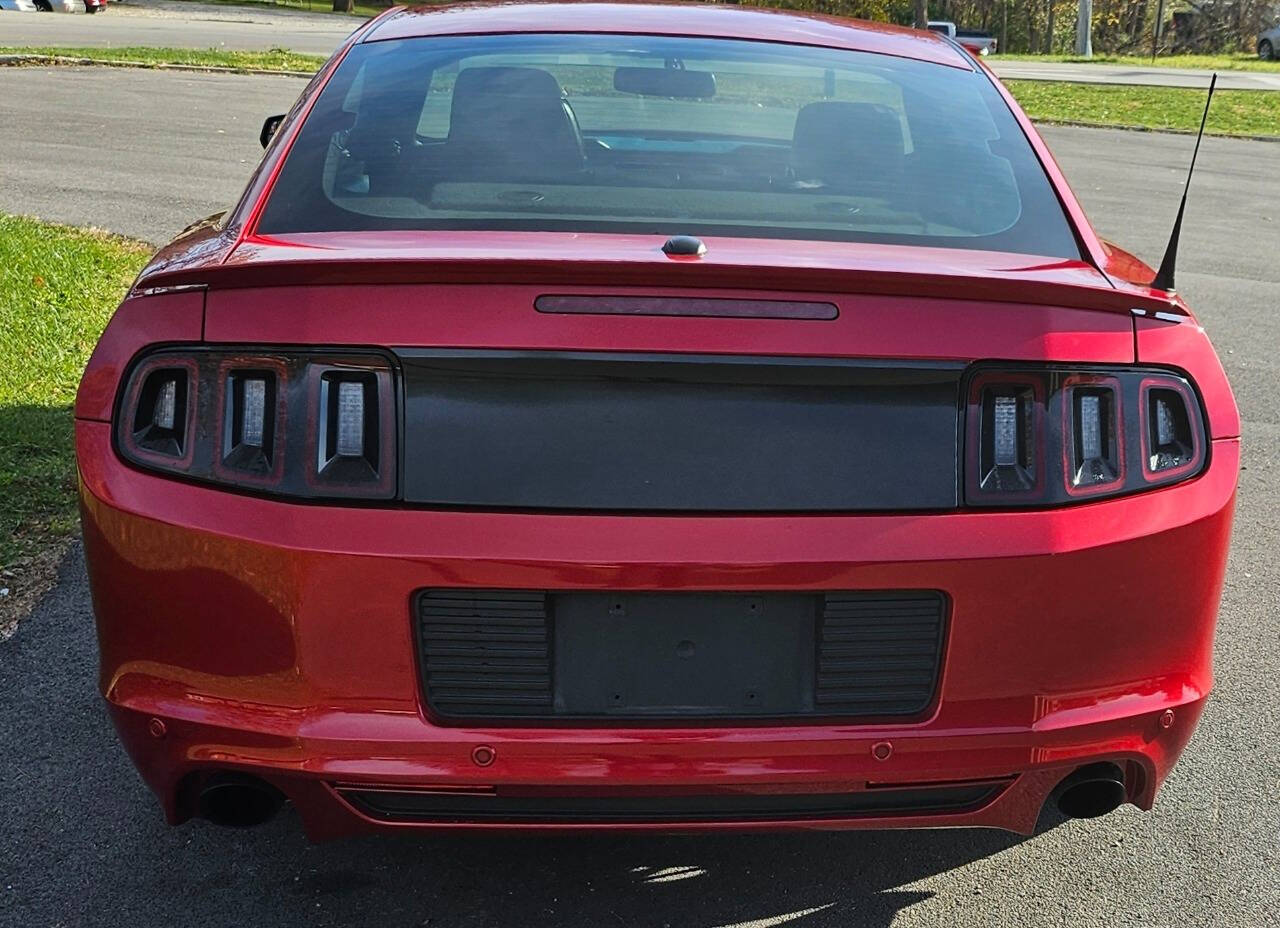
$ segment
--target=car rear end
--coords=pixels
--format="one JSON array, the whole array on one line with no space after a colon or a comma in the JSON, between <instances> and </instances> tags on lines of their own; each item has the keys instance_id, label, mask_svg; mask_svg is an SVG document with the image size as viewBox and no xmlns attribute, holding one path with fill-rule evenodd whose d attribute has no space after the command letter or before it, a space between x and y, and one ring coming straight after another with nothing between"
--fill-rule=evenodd
<instances>
[{"instance_id":1,"label":"car rear end","mask_svg":"<svg viewBox=\"0 0 1280 928\"><path fill-rule=\"evenodd\" d=\"M877 182L899 169L928 180L967 140L935 146L912 87L932 74L870 53L824 59L691 37L679 60L747 96L776 79L813 82L781 103L788 139L736 109L733 132L695 129L725 115L680 90L708 87L701 76L625 75L638 45L669 61L675 39L639 32L622 40L538 36L480 48L415 38L352 52L280 134L264 164L271 192L242 206L244 227L201 226L158 257L104 334L76 401L86 551L102 650L102 687L121 737L174 823L195 814L244 823L285 795L312 836L414 828L713 828L985 825L1030 832L1051 792L1070 786L1078 815L1129 801L1146 808L1194 728L1211 686L1212 639L1238 470L1238 418L1221 370L1203 333L1176 303L1120 289L1094 263L1016 119L990 85L961 84L989 114L1001 165L971 161L1004 218L966 220L962 202L911 203L912 221ZM360 80L407 72L395 55L432 52L449 94L435 101L430 78L407 105L422 160L385 169L388 101L406 85L361 98ZM868 149L870 188L833 181L827 126L884 125L892 116L903 140ZM522 137L537 159L489 149L459 94L483 107L553 114ZM900 82L901 103L810 107L848 91L844 80ZM547 172L562 144L561 103L581 128L584 163L570 177ZM657 227L700 235L702 251L663 250ZM687 214L653 217L656 191ZM443 134L431 135L436 105L450 114Z\"/></svg>"}]
</instances>

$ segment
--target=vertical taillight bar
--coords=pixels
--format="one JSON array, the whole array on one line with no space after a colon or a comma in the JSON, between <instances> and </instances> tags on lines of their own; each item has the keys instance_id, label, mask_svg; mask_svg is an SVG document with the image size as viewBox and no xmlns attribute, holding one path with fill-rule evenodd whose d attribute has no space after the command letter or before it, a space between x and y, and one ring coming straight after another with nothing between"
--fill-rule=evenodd
<instances>
[{"instance_id":1,"label":"vertical taillight bar","mask_svg":"<svg viewBox=\"0 0 1280 928\"><path fill-rule=\"evenodd\" d=\"M221 417L217 429L218 443L213 462L214 472L221 478L270 488L278 485L283 478L288 420L287 392L290 380L288 365L276 358L247 356L225 359L218 365L217 384Z\"/></svg>"},{"instance_id":2,"label":"vertical taillight bar","mask_svg":"<svg viewBox=\"0 0 1280 928\"><path fill-rule=\"evenodd\" d=\"M312 431L313 446L308 465L308 480L320 493L337 496L393 494L395 489L394 470L396 424L391 372L389 368L371 368L336 364L312 364L308 370L308 397L315 397L316 427Z\"/></svg>"},{"instance_id":3,"label":"vertical taillight bar","mask_svg":"<svg viewBox=\"0 0 1280 928\"><path fill-rule=\"evenodd\" d=\"M1044 377L1020 372L979 374L970 383L966 428L966 496L972 500L992 500L1002 504L1012 501L1032 502L1044 496L1044 453L1043 449Z\"/></svg>"},{"instance_id":4,"label":"vertical taillight bar","mask_svg":"<svg viewBox=\"0 0 1280 928\"><path fill-rule=\"evenodd\" d=\"M1117 378L1105 375L1084 373L1065 375L1060 386L1064 489L1072 496L1103 493L1124 483L1125 471L1123 412L1123 392Z\"/></svg>"},{"instance_id":5,"label":"vertical taillight bar","mask_svg":"<svg viewBox=\"0 0 1280 928\"><path fill-rule=\"evenodd\" d=\"M122 397L117 416L117 440L121 446L129 448L140 461L167 468L180 468L189 465L194 447L195 412L199 382L197 366L190 358L175 356L155 356L145 360L136 368Z\"/></svg>"},{"instance_id":6,"label":"vertical taillight bar","mask_svg":"<svg viewBox=\"0 0 1280 928\"><path fill-rule=\"evenodd\" d=\"M1188 383L1180 378L1168 377L1147 377L1141 382L1139 407L1142 418L1141 437L1143 478L1150 484L1162 484L1176 481L1201 470L1207 450L1203 421L1199 413L1199 404Z\"/></svg>"}]
</instances>

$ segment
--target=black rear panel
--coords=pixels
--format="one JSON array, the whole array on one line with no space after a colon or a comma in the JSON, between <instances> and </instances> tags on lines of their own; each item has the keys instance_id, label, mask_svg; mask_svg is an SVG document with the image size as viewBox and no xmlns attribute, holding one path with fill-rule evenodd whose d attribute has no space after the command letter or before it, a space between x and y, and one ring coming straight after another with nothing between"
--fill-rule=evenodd
<instances>
[{"instance_id":1,"label":"black rear panel","mask_svg":"<svg viewBox=\"0 0 1280 928\"><path fill-rule=\"evenodd\" d=\"M434 715L443 720L670 720L821 717L866 718L917 716L928 709L934 699L940 668L946 610L946 597L934 591L751 593L560 592L444 589L422 591L416 599L416 624L425 696Z\"/></svg>"},{"instance_id":2,"label":"black rear panel","mask_svg":"<svg viewBox=\"0 0 1280 928\"><path fill-rule=\"evenodd\" d=\"M405 349L398 352L404 369L405 405L403 488L406 501L443 506L614 511L887 511L948 509L957 506L959 365L759 357Z\"/></svg>"}]
</instances>

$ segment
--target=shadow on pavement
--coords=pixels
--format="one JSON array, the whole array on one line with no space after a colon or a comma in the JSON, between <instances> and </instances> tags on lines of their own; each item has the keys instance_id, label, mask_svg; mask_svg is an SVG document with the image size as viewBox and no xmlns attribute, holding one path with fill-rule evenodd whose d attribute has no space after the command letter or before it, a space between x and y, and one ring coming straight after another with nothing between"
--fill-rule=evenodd
<instances>
[{"instance_id":1,"label":"shadow on pavement","mask_svg":"<svg viewBox=\"0 0 1280 928\"><path fill-rule=\"evenodd\" d=\"M199 821L171 830L117 743L95 691L96 656L82 555L77 545L63 565L61 583L0 650L0 742L0 829L6 836L1 854L0 924L147 925L611 926L844 925L888 926L902 909L931 896L910 886L917 881L1012 848L1023 840L1016 835L981 830L724 836L635 836L409 835L310 845L290 808L262 829L230 832Z\"/></svg>"}]
</instances>

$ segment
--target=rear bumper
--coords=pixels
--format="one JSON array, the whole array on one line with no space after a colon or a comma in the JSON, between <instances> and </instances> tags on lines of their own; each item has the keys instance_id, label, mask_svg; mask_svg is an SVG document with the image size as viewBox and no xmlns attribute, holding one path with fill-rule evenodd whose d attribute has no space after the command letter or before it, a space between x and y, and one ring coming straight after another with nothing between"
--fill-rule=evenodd
<instances>
[{"instance_id":1,"label":"rear bumper","mask_svg":"<svg viewBox=\"0 0 1280 928\"><path fill-rule=\"evenodd\" d=\"M991 826L1029 833L1054 785L1083 763L1111 760L1125 769L1129 800L1146 809L1189 738L1210 689L1213 632L1229 537L1240 448L1234 439L1213 443L1211 467L1193 482L1137 496L1043 512L844 517L669 517L502 514L295 505L219 492L133 471L115 459L106 423L77 422L86 549L101 647L101 684L123 742L173 822L191 815L193 783L212 770L256 772L291 797L316 839L363 830L466 827L682 828ZM425 586L539 589L719 590L939 589L953 603L939 696L927 718L880 726L832 723L653 726L495 726L434 723L421 699L409 607L413 592ZM509 821L443 815L427 821L374 815L342 791L354 787L505 797L809 796L973 783L994 784L978 805L835 815L718 816ZM483 767L472 759L478 745L492 749L496 759Z\"/></svg>"}]
</instances>

